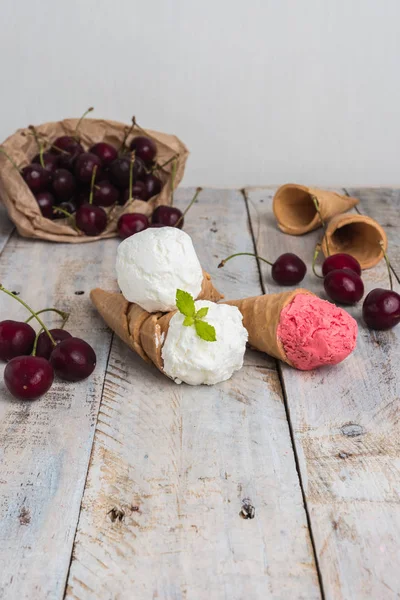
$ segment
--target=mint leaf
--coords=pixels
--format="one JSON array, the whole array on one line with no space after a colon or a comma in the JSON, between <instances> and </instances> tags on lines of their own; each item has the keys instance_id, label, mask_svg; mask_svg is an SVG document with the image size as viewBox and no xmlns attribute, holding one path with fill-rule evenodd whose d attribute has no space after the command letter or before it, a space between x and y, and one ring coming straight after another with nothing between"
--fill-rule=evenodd
<instances>
[{"instance_id":1,"label":"mint leaf","mask_svg":"<svg viewBox=\"0 0 400 600\"><path fill-rule=\"evenodd\" d=\"M191 326L193 325L195 321L193 317L188 316L184 318L183 325L186 326Z\"/></svg>"},{"instance_id":2,"label":"mint leaf","mask_svg":"<svg viewBox=\"0 0 400 600\"><path fill-rule=\"evenodd\" d=\"M177 289L176 294L176 305L178 309L181 313L187 317L195 317L195 306L193 297L188 293L182 290Z\"/></svg>"},{"instance_id":3,"label":"mint leaf","mask_svg":"<svg viewBox=\"0 0 400 600\"><path fill-rule=\"evenodd\" d=\"M203 307L199 309L195 315L196 320L197 319L201 319L207 315L209 308L210 307Z\"/></svg>"},{"instance_id":4,"label":"mint leaf","mask_svg":"<svg viewBox=\"0 0 400 600\"><path fill-rule=\"evenodd\" d=\"M195 321L195 327L197 335L202 339L211 342L216 341L216 335L215 328L211 325L206 322L202 321Z\"/></svg>"}]
</instances>

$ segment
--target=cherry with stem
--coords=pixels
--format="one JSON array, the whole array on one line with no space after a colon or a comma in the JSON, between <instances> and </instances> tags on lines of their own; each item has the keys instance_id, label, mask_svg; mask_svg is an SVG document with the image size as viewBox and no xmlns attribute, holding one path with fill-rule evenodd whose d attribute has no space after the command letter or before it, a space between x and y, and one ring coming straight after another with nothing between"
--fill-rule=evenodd
<instances>
[{"instance_id":1,"label":"cherry with stem","mask_svg":"<svg viewBox=\"0 0 400 600\"><path fill-rule=\"evenodd\" d=\"M226 262L237 256L251 256L266 263L272 267L271 271L271 275L275 282L281 285L294 285L303 280L307 270L305 263L296 255L292 253L285 253L279 256L274 263L273 263L262 257L253 253L247 252L239 252L241 253L236 253L224 259L219 263L218 268L223 268Z\"/></svg>"}]
</instances>

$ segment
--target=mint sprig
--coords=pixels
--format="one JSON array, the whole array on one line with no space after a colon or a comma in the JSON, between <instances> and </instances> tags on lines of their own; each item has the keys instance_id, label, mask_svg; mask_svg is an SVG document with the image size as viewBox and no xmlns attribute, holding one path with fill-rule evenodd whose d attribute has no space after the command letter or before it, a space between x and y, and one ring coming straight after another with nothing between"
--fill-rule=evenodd
<instances>
[{"instance_id":1,"label":"mint sprig","mask_svg":"<svg viewBox=\"0 0 400 600\"><path fill-rule=\"evenodd\" d=\"M185 326L194 326L197 334L203 340L210 342L216 341L216 335L215 328L207 322L202 320L208 315L208 307L202 307L196 312L194 299L189 293L179 289L177 289L176 296L176 305L178 309L185 317L183 324Z\"/></svg>"}]
</instances>

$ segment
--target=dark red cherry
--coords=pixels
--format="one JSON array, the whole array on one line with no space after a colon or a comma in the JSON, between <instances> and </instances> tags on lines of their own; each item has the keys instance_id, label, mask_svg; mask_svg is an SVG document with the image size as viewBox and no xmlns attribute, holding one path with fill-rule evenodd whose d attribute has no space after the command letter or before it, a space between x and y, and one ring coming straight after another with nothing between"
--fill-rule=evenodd
<instances>
[{"instance_id":1,"label":"dark red cherry","mask_svg":"<svg viewBox=\"0 0 400 600\"><path fill-rule=\"evenodd\" d=\"M38 338L36 350L36 355L44 358L49 359L54 347L49 337L46 332L42 332ZM70 333L62 329L49 329L50 332L54 340L57 344L66 339L72 337Z\"/></svg>"},{"instance_id":2,"label":"dark red cherry","mask_svg":"<svg viewBox=\"0 0 400 600\"><path fill-rule=\"evenodd\" d=\"M377 288L369 292L363 303L363 317L365 322L370 329L379 330L388 330L400 323L400 295L394 291Z\"/></svg>"},{"instance_id":3,"label":"dark red cherry","mask_svg":"<svg viewBox=\"0 0 400 600\"><path fill-rule=\"evenodd\" d=\"M90 194L90 188L88 187L84 187L76 191L73 198L75 203L78 207L84 204L89 202Z\"/></svg>"},{"instance_id":4,"label":"dark red cherry","mask_svg":"<svg viewBox=\"0 0 400 600\"><path fill-rule=\"evenodd\" d=\"M101 234L106 229L107 223L107 215L103 208L87 203L82 205L75 213L76 226L88 236L96 236Z\"/></svg>"},{"instance_id":5,"label":"dark red cherry","mask_svg":"<svg viewBox=\"0 0 400 600\"><path fill-rule=\"evenodd\" d=\"M361 277L354 272L355 271L341 269L341 270L330 271L324 279L324 287L326 292L330 299L341 304L346 304L351 305L357 303L362 297L364 293L364 286Z\"/></svg>"},{"instance_id":6,"label":"dark red cherry","mask_svg":"<svg viewBox=\"0 0 400 600\"><path fill-rule=\"evenodd\" d=\"M22 176L30 189L33 193L37 193L41 191L45 191L47 189L50 182L50 176L48 172L39 164L32 164L23 168L21 172Z\"/></svg>"},{"instance_id":7,"label":"dark red cherry","mask_svg":"<svg viewBox=\"0 0 400 600\"><path fill-rule=\"evenodd\" d=\"M178 208L171 206L161 205L156 208L152 216L152 220L153 224L161 224L165 226L175 227L177 223L182 216L182 212ZM183 218L179 223L178 228L182 228L184 221Z\"/></svg>"},{"instance_id":8,"label":"dark red cherry","mask_svg":"<svg viewBox=\"0 0 400 600\"><path fill-rule=\"evenodd\" d=\"M303 280L307 270L305 263L296 255L292 253L284 253L276 259L272 266L271 273L272 277L278 284L286 286L287 285L293 285L297 284Z\"/></svg>"},{"instance_id":9,"label":"dark red cherry","mask_svg":"<svg viewBox=\"0 0 400 600\"><path fill-rule=\"evenodd\" d=\"M0 360L4 361L8 361L17 356L25 355L29 355L32 351L36 335L35 331L29 324L22 322L11 320L4 320L0 322Z\"/></svg>"},{"instance_id":10,"label":"dark red cherry","mask_svg":"<svg viewBox=\"0 0 400 600\"><path fill-rule=\"evenodd\" d=\"M56 374L61 378L68 381L79 381L88 377L94 371L96 364L96 355L93 349L88 343L81 339L75 337L71 337L62 341L56 346L52 352L50 360Z\"/></svg>"},{"instance_id":11,"label":"dark red cherry","mask_svg":"<svg viewBox=\"0 0 400 600\"><path fill-rule=\"evenodd\" d=\"M148 198L149 199L156 195L160 194L162 187L162 183L159 178L152 174L146 174L143 179L145 186Z\"/></svg>"},{"instance_id":12,"label":"dark red cherry","mask_svg":"<svg viewBox=\"0 0 400 600\"><path fill-rule=\"evenodd\" d=\"M157 154L157 146L153 140L145 136L136 136L132 141L130 145L130 149L135 152L135 156L141 159L146 163L151 163L155 158Z\"/></svg>"},{"instance_id":13,"label":"dark red cherry","mask_svg":"<svg viewBox=\"0 0 400 600\"><path fill-rule=\"evenodd\" d=\"M145 215L137 213L129 213L121 215L118 221L118 233L120 238L125 239L135 234L148 228L149 227L149 223L148 219Z\"/></svg>"},{"instance_id":14,"label":"dark red cherry","mask_svg":"<svg viewBox=\"0 0 400 600\"><path fill-rule=\"evenodd\" d=\"M63 202L58 205L58 207L70 214L74 214L77 210L77 206L74 200L75 199L70 199L69 201ZM65 217L67 216L60 211L54 210L54 214L53 219L67 218Z\"/></svg>"},{"instance_id":15,"label":"dark red cherry","mask_svg":"<svg viewBox=\"0 0 400 600\"><path fill-rule=\"evenodd\" d=\"M122 156L111 163L109 170L109 176L112 183L118 188L123 190L129 187L130 176L131 160L131 156ZM139 179L143 178L145 174L145 167L143 161L136 157L133 167L133 181L135 182Z\"/></svg>"},{"instance_id":16,"label":"dark red cherry","mask_svg":"<svg viewBox=\"0 0 400 600\"><path fill-rule=\"evenodd\" d=\"M361 267L358 261L352 256L348 254L343 253L339 253L327 257L324 261L322 265L322 273L325 277L330 271L337 270L351 270L361 277Z\"/></svg>"},{"instance_id":17,"label":"dark red cherry","mask_svg":"<svg viewBox=\"0 0 400 600\"><path fill-rule=\"evenodd\" d=\"M35 356L19 356L12 359L7 365L4 371L4 379L6 386L11 394L16 398L20 400L35 400L44 395L50 388L54 379L54 372L50 362L43 358Z\"/></svg>"},{"instance_id":18,"label":"dark red cherry","mask_svg":"<svg viewBox=\"0 0 400 600\"><path fill-rule=\"evenodd\" d=\"M110 144L103 142L101 142L96 144L90 148L90 153L95 154L101 160L103 167L108 167L118 156L118 152L116 148Z\"/></svg>"},{"instance_id":19,"label":"dark red cherry","mask_svg":"<svg viewBox=\"0 0 400 600\"><path fill-rule=\"evenodd\" d=\"M113 185L108 181L104 180L97 183L94 190L93 199L93 203L98 206L109 207L113 205L118 202L120 195L119 190Z\"/></svg>"},{"instance_id":20,"label":"dark red cherry","mask_svg":"<svg viewBox=\"0 0 400 600\"><path fill-rule=\"evenodd\" d=\"M63 201L68 200L74 195L76 188L76 180L74 176L71 172L66 169L59 168L53 173L52 189L58 201Z\"/></svg>"},{"instance_id":21,"label":"dark red cherry","mask_svg":"<svg viewBox=\"0 0 400 600\"><path fill-rule=\"evenodd\" d=\"M74 171L75 175L80 182L86 183L90 183L91 181L94 168L97 167L96 176L96 181L100 180L102 176L101 171L102 162L100 158L94 154L85 152L78 156L75 162Z\"/></svg>"},{"instance_id":22,"label":"dark red cherry","mask_svg":"<svg viewBox=\"0 0 400 600\"><path fill-rule=\"evenodd\" d=\"M146 201L148 198L145 186L142 181L136 181L132 187L132 198L141 200ZM129 199L130 194L128 189L123 192L122 198L120 202L121 204L125 204Z\"/></svg>"},{"instance_id":23,"label":"dark red cherry","mask_svg":"<svg viewBox=\"0 0 400 600\"><path fill-rule=\"evenodd\" d=\"M58 168L59 164L59 155L53 153L48 151L43 153L43 159L44 167L47 172L52 173ZM41 154L37 154L32 161L33 164L41 164L40 155Z\"/></svg>"},{"instance_id":24,"label":"dark red cherry","mask_svg":"<svg viewBox=\"0 0 400 600\"><path fill-rule=\"evenodd\" d=\"M55 204L55 199L53 195L49 192L43 191L45 192L40 192L35 195L38 204L42 214L45 218L52 219L54 218L53 207Z\"/></svg>"},{"instance_id":25,"label":"dark red cherry","mask_svg":"<svg viewBox=\"0 0 400 600\"><path fill-rule=\"evenodd\" d=\"M83 148L79 141L74 138L70 136L62 136L53 141L52 151L59 154L59 164L60 168L64 168L72 170L75 162L78 156L84 152ZM64 152L60 152L61 149Z\"/></svg>"}]
</instances>

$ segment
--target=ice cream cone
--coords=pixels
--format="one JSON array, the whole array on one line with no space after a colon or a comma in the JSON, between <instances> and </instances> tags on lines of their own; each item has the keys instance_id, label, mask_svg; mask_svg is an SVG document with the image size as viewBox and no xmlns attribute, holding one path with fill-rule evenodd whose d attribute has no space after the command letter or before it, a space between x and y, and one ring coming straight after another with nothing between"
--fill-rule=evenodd
<instances>
[{"instance_id":1,"label":"ice cream cone","mask_svg":"<svg viewBox=\"0 0 400 600\"><path fill-rule=\"evenodd\" d=\"M287 357L282 344L278 336L277 332L281 314L283 308L291 302L297 294L315 295L306 289L298 288L287 292L272 294L267 294L259 296L236 300L227 301L224 303L235 306L242 312L243 320L243 324L248 332L248 339L249 345L258 350L264 352L293 366Z\"/></svg>"},{"instance_id":2,"label":"ice cream cone","mask_svg":"<svg viewBox=\"0 0 400 600\"><path fill-rule=\"evenodd\" d=\"M93 304L108 326L133 350L147 362L151 362L163 373L163 362L161 356L161 351L170 320L176 311L165 313L149 313L137 305L127 302L121 293L108 292L98 288L91 291L90 297Z\"/></svg>"},{"instance_id":3,"label":"ice cream cone","mask_svg":"<svg viewBox=\"0 0 400 600\"><path fill-rule=\"evenodd\" d=\"M326 222L334 216L346 212L358 204L359 200L355 198L339 194L335 192L317 189L295 184L287 184L280 187L275 194L273 202L273 210L278 223L279 228L285 233L293 235L301 235L322 226L321 219ZM313 195L316 199L319 207L319 215L314 202Z\"/></svg>"},{"instance_id":4,"label":"ice cream cone","mask_svg":"<svg viewBox=\"0 0 400 600\"><path fill-rule=\"evenodd\" d=\"M322 249L325 255L341 253L346 253L351 255L358 260L362 269L367 269L376 265L384 256L380 242L382 241L386 252L387 246L387 237L385 231L375 220L370 217L358 214L349 214L347 215L338 215L332 218L327 225L326 232L322 244Z\"/></svg>"},{"instance_id":5,"label":"ice cream cone","mask_svg":"<svg viewBox=\"0 0 400 600\"><path fill-rule=\"evenodd\" d=\"M211 277L203 268L203 280L201 289L200 293L197 298L199 300L208 300L213 302L217 302L225 297L219 292L214 286L211 279Z\"/></svg>"}]
</instances>

